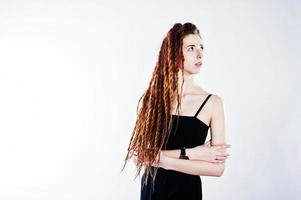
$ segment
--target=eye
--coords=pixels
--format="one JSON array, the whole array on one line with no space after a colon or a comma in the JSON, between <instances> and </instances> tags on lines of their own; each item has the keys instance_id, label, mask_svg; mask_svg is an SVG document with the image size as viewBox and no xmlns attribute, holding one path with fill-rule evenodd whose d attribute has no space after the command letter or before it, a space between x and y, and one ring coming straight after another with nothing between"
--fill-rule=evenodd
<instances>
[{"instance_id":1,"label":"eye","mask_svg":"<svg viewBox=\"0 0 301 200\"><path fill-rule=\"evenodd\" d=\"M192 47L190 47L187 49L188 51L193 50L194 47L190 46Z\"/></svg>"}]
</instances>

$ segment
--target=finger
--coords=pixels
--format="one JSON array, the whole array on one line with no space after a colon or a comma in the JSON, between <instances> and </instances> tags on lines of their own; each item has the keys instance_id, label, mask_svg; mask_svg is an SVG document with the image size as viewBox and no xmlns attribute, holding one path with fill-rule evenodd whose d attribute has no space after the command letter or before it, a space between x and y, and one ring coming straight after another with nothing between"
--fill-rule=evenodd
<instances>
[{"instance_id":1,"label":"finger","mask_svg":"<svg viewBox=\"0 0 301 200\"><path fill-rule=\"evenodd\" d=\"M216 156L217 160L225 160L229 157L226 156Z\"/></svg>"},{"instance_id":2,"label":"finger","mask_svg":"<svg viewBox=\"0 0 301 200\"><path fill-rule=\"evenodd\" d=\"M227 149L222 147L210 147L213 151L218 152L226 152Z\"/></svg>"},{"instance_id":3,"label":"finger","mask_svg":"<svg viewBox=\"0 0 301 200\"><path fill-rule=\"evenodd\" d=\"M220 161L224 161L228 158L227 157L223 156L218 156L217 155L216 160Z\"/></svg>"},{"instance_id":4,"label":"finger","mask_svg":"<svg viewBox=\"0 0 301 200\"><path fill-rule=\"evenodd\" d=\"M220 147L229 148L233 145L227 144L215 144L211 146L218 147Z\"/></svg>"},{"instance_id":5,"label":"finger","mask_svg":"<svg viewBox=\"0 0 301 200\"><path fill-rule=\"evenodd\" d=\"M221 156L220 157L219 155L218 160L222 160L223 161L227 159L227 157Z\"/></svg>"},{"instance_id":6,"label":"finger","mask_svg":"<svg viewBox=\"0 0 301 200\"><path fill-rule=\"evenodd\" d=\"M217 154L227 154L227 151L224 149L219 149L218 151L217 149Z\"/></svg>"},{"instance_id":7,"label":"finger","mask_svg":"<svg viewBox=\"0 0 301 200\"><path fill-rule=\"evenodd\" d=\"M226 161L220 160L214 160L213 163L224 163Z\"/></svg>"},{"instance_id":8,"label":"finger","mask_svg":"<svg viewBox=\"0 0 301 200\"><path fill-rule=\"evenodd\" d=\"M220 156L226 157L230 155L229 153L223 152L222 153L218 153L215 155Z\"/></svg>"},{"instance_id":9,"label":"finger","mask_svg":"<svg viewBox=\"0 0 301 200\"><path fill-rule=\"evenodd\" d=\"M213 146L211 147L217 150L227 150L225 149L229 148L231 147L224 146Z\"/></svg>"},{"instance_id":10,"label":"finger","mask_svg":"<svg viewBox=\"0 0 301 200\"><path fill-rule=\"evenodd\" d=\"M227 144L226 144L223 144L219 145L213 145L216 146L223 148L230 148L232 146Z\"/></svg>"}]
</instances>

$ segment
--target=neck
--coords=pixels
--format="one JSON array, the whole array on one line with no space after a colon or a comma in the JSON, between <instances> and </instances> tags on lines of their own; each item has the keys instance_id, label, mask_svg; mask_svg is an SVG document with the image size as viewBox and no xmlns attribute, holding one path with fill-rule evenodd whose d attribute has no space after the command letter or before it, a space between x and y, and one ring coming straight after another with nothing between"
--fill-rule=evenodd
<instances>
[{"instance_id":1,"label":"neck","mask_svg":"<svg viewBox=\"0 0 301 200\"><path fill-rule=\"evenodd\" d=\"M182 77L182 73L179 73L178 85L179 87L179 95L181 91L182 80L184 79L183 90L181 94L181 96L184 96L191 93L193 88L195 85L194 78L194 74L189 73L184 70L183 75Z\"/></svg>"}]
</instances>

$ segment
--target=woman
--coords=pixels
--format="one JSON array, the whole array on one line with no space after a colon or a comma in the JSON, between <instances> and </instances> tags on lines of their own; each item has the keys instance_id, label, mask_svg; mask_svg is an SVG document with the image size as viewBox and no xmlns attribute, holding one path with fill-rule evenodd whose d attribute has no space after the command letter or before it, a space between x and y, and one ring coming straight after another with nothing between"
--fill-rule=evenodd
<instances>
[{"instance_id":1,"label":"woman","mask_svg":"<svg viewBox=\"0 0 301 200\"><path fill-rule=\"evenodd\" d=\"M145 169L141 184L141 199L164 200L182 200L186 199L193 200L202 199L202 185L200 176L214 176L218 177L223 174L225 166L225 161L229 155L226 150L231 146L226 144L225 137L224 115L222 99L216 95L210 94L195 83L193 79L194 75L199 73L202 64L203 54L203 46L201 37L199 31L195 25L190 23L176 23L167 34L162 43L157 62L148 88L139 100L138 105L138 114L126 157L124 167L128 159L134 156L137 169L136 178L143 166ZM205 141L209 127L211 138L206 144ZM142 105L139 104L143 97Z\"/></svg>"}]
</instances>

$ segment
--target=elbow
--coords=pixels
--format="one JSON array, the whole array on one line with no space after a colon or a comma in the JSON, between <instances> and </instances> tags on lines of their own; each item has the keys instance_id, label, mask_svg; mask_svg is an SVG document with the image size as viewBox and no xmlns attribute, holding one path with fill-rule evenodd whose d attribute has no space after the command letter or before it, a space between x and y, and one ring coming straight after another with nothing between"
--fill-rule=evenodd
<instances>
[{"instance_id":1,"label":"elbow","mask_svg":"<svg viewBox=\"0 0 301 200\"><path fill-rule=\"evenodd\" d=\"M224 165L223 163L223 165L219 165L217 168L215 175L217 177L221 177L224 173L224 168L225 170Z\"/></svg>"},{"instance_id":2,"label":"elbow","mask_svg":"<svg viewBox=\"0 0 301 200\"><path fill-rule=\"evenodd\" d=\"M204 174L204 172L200 173L197 173L191 175L205 176L220 177L222 176L224 172L224 168L221 168L219 167L215 169L210 171L211 172L208 172Z\"/></svg>"},{"instance_id":3,"label":"elbow","mask_svg":"<svg viewBox=\"0 0 301 200\"><path fill-rule=\"evenodd\" d=\"M219 171L216 173L216 177L221 177L222 176L224 171Z\"/></svg>"}]
</instances>

